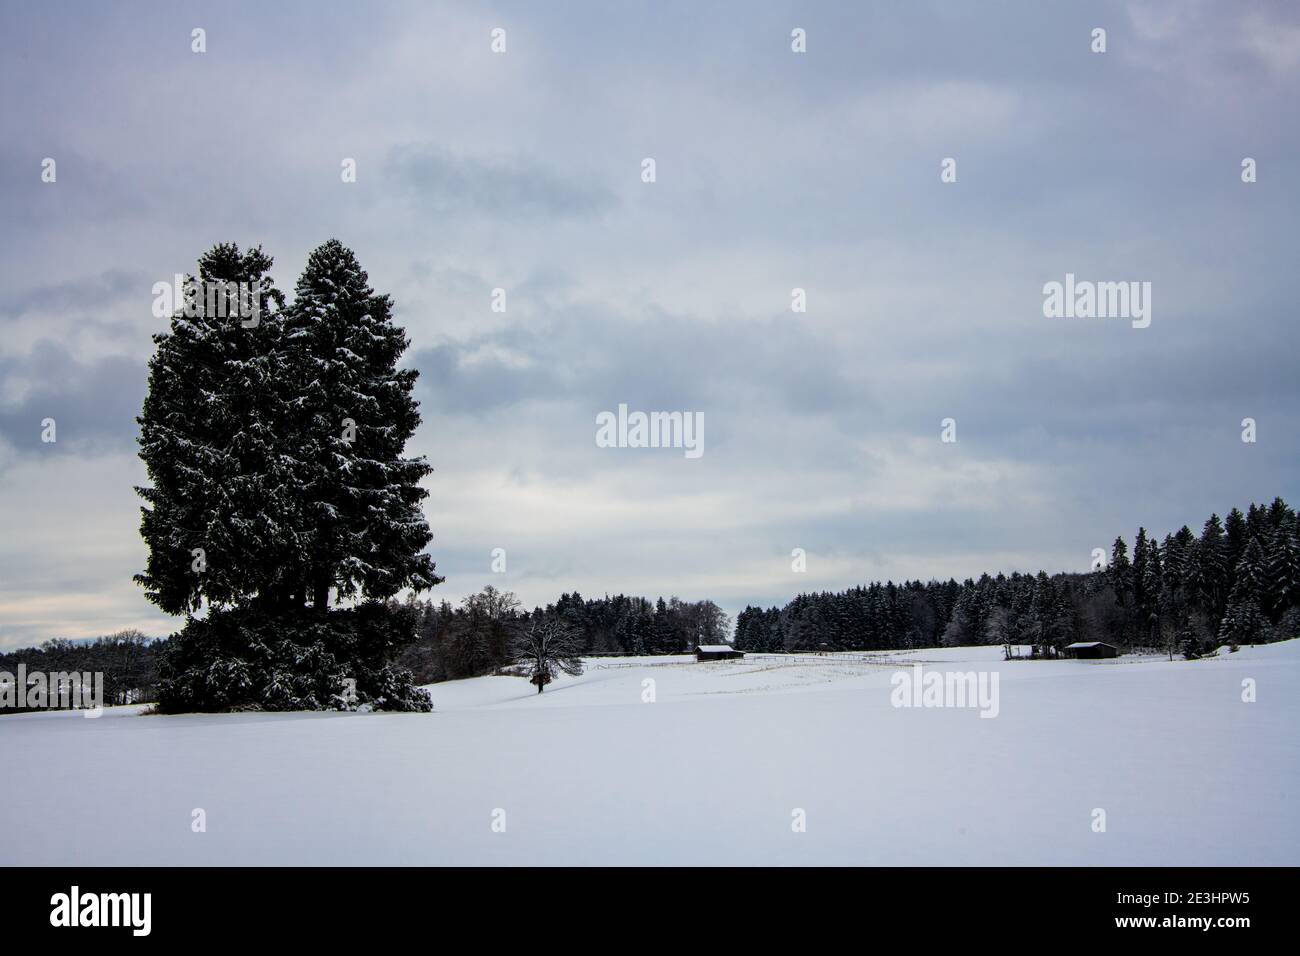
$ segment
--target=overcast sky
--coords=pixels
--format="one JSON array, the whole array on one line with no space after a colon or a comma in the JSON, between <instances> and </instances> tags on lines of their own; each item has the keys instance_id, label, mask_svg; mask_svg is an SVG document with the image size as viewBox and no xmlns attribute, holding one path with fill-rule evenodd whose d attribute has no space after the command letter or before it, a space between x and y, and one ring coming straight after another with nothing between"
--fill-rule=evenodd
<instances>
[{"instance_id":1,"label":"overcast sky","mask_svg":"<svg viewBox=\"0 0 1300 956\"><path fill-rule=\"evenodd\" d=\"M882 3L4 4L0 28L0 647L135 628L162 636L180 624L151 608L130 576L142 568L135 434L155 319L151 291L220 240L264 246L289 292L311 248L334 236L352 248L410 335L424 422L409 450L429 457L431 552L447 581L430 594L455 601L488 583L516 591L529 607L570 591L714 598L729 611L874 580L1087 569L1092 550L1143 524L1158 534L1279 493L1297 504L1296 224L1300 215L1300 5L1288 3ZM1043 283L1078 278L1152 282L1152 323L1043 317ZM618 407L703 413L705 452L595 447L595 418ZM491 573L491 549L506 548L507 573ZM1241 442L1242 418L1257 420L1258 442ZM1242 158L1256 159L1258 182L1242 183ZM957 182L939 181L943 158L956 159ZM806 289L807 313L791 311L792 288ZM807 572L791 571L791 549L807 550ZM40 442L45 417L57 420L57 442ZM57 182L41 182L43 158L56 159ZM941 442L942 419L956 419L956 443ZM807 53L791 51L792 29L806 30ZM1091 52L1093 28L1106 29L1106 53ZM505 314L490 310L495 287L507 289ZM191 52L193 28L206 30L206 53ZM506 30L506 53L490 50L494 27ZM343 159L356 160L357 182L341 182ZM643 158L655 158L657 182L642 182Z\"/></svg>"}]
</instances>

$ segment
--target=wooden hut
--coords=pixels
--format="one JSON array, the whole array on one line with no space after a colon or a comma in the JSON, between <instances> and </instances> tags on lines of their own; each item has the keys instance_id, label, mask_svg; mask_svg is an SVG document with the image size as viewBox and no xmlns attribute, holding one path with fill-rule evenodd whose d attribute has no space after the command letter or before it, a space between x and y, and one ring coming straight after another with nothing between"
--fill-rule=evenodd
<instances>
[{"instance_id":1,"label":"wooden hut","mask_svg":"<svg viewBox=\"0 0 1300 956\"><path fill-rule=\"evenodd\" d=\"M727 644L717 645L699 645L696 649L697 662L735 659L744 657L744 653L737 650L731 645Z\"/></svg>"},{"instance_id":2,"label":"wooden hut","mask_svg":"<svg viewBox=\"0 0 1300 956\"><path fill-rule=\"evenodd\" d=\"M1098 641L1091 642L1078 642L1067 645L1064 649L1064 653L1067 658L1080 659L1091 659L1114 658L1119 657L1119 650L1115 645Z\"/></svg>"}]
</instances>

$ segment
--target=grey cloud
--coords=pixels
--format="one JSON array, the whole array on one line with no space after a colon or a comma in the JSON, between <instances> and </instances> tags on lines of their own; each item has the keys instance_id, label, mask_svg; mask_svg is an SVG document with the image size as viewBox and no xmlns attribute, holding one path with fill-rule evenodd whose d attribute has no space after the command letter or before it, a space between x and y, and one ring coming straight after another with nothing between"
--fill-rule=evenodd
<instances>
[{"instance_id":1,"label":"grey cloud","mask_svg":"<svg viewBox=\"0 0 1300 956\"><path fill-rule=\"evenodd\" d=\"M757 401L761 407L804 414L859 413L874 403L867 391L841 373L833 345L815 335L779 320L706 322L668 315L637 321L602 320L578 311L534 329L510 328L416 352L410 362L421 371L420 386L430 398L431 407L473 414L534 401L572 401L592 403L602 409L627 401L636 408L695 409L716 405L737 406Z\"/></svg>"},{"instance_id":2,"label":"grey cloud","mask_svg":"<svg viewBox=\"0 0 1300 956\"><path fill-rule=\"evenodd\" d=\"M144 362L122 357L108 357L92 362L80 362L61 346L43 339L26 358L0 357L0 382L18 378L33 383L18 400L0 401L0 435L22 455L131 449L137 432L135 418L139 414L145 393L146 375ZM49 416L57 422L57 442L41 442L41 421Z\"/></svg>"},{"instance_id":3,"label":"grey cloud","mask_svg":"<svg viewBox=\"0 0 1300 956\"><path fill-rule=\"evenodd\" d=\"M10 143L0 155L0 167L5 170L0 193L11 228L5 229L0 248L14 248L25 236L29 241L32 233L48 233L67 221L112 222L151 211L153 204L148 190L121 168L70 145L63 135L54 140L31 143L27 150L19 151ZM45 158L55 159L56 181L42 182L42 163Z\"/></svg>"},{"instance_id":4,"label":"grey cloud","mask_svg":"<svg viewBox=\"0 0 1300 956\"><path fill-rule=\"evenodd\" d=\"M134 298L144 311L150 307L152 283L144 275L119 269L109 269L98 274L79 277L0 294L0 316L11 318L31 313L85 316L93 320L106 308Z\"/></svg>"},{"instance_id":5,"label":"grey cloud","mask_svg":"<svg viewBox=\"0 0 1300 956\"><path fill-rule=\"evenodd\" d=\"M387 172L406 195L427 211L441 214L456 213L474 213L505 220L585 218L606 212L616 206L613 194L603 186L560 175L534 163L518 159L482 159L457 155L437 146L413 144L391 148L387 161Z\"/></svg>"}]
</instances>

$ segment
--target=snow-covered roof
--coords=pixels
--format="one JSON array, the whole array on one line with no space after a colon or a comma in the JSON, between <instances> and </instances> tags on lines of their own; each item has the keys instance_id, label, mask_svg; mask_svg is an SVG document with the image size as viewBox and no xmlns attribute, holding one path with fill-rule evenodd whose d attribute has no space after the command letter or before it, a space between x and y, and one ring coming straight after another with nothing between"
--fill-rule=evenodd
<instances>
[{"instance_id":1,"label":"snow-covered roof","mask_svg":"<svg viewBox=\"0 0 1300 956\"><path fill-rule=\"evenodd\" d=\"M735 650L734 646L727 644L719 644L717 645L698 645L696 650L707 653L714 653L727 652Z\"/></svg>"},{"instance_id":2,"label":"snow-covered roof","mask_svg":"<svg viewBox=\"0 0 1300 956\"><path fill-rule=\"evenodd\" d=\"M1067 649L1072 648L1087 648L1103 646L1114 646L1106 642L1096 641L1090 642L1076 642L1066 646Z\"/></svg>"}]
</instances>

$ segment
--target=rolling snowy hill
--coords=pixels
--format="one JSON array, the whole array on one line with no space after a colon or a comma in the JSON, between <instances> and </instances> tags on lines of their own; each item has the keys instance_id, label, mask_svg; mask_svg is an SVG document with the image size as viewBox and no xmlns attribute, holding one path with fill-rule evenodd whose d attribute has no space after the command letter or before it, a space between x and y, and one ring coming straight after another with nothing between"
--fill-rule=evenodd
<instances>
[{"instance_id":1,"label":"rolling snowy hill","mask_svg":"<svg viewBox=\"0 0 1300 956\"><path fill-rule=\"evenodd\" d=\"M540 696L522 679L491 677L433 685L434 714L245 714L160 717L116 707L97 720L66 712L0 717L0 765L6 768L0 862L11 864L994 864L1300 864L1300 753L1300 640L1194 662L1126 658L1110 661L1002 662L1000 648L966 648L820 657L759 656L736 662L697 664L691 658L593 659L582 677L560 679ZM981 671L998 676L997 717L986 720L976 708L894 707L894 675L917 663L931 672ZM203 809L207 832L192 832L194 810ZM1247 679L1255 681L1257 701L1242 701ZM1105 832L1095 832L1096 809L1105 810Z\"/></svg>"}]
</instances>

